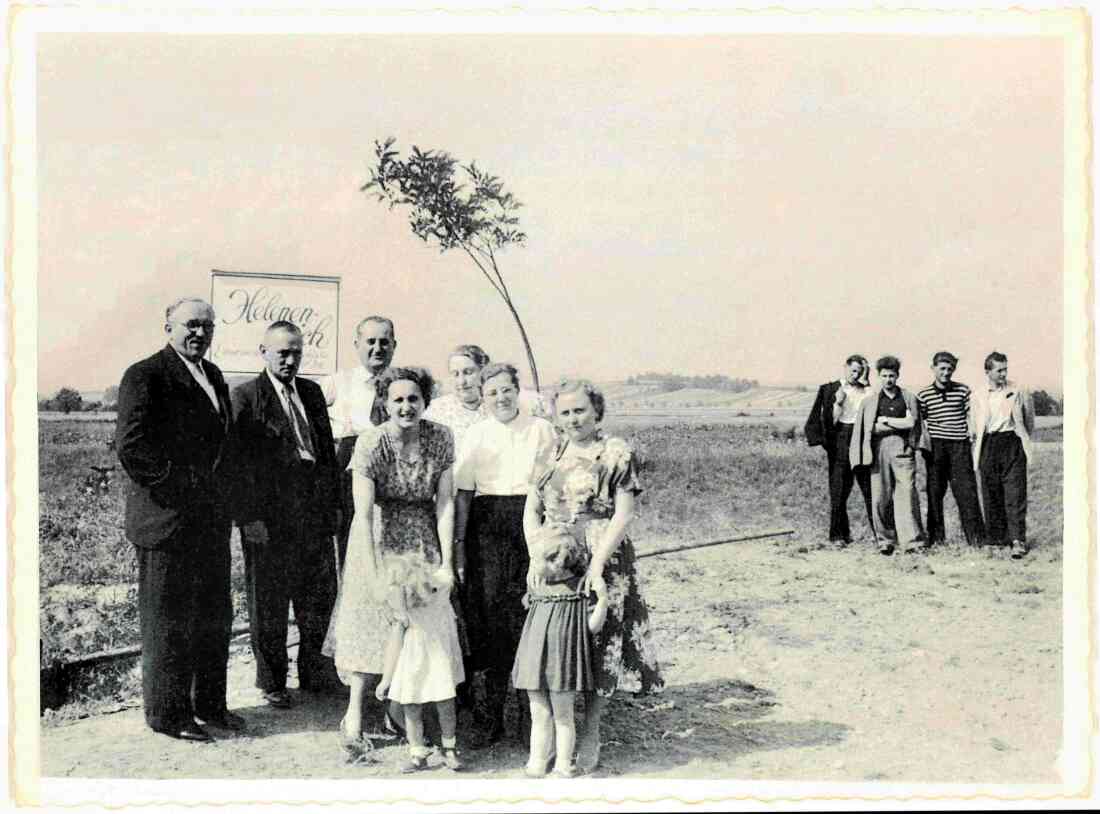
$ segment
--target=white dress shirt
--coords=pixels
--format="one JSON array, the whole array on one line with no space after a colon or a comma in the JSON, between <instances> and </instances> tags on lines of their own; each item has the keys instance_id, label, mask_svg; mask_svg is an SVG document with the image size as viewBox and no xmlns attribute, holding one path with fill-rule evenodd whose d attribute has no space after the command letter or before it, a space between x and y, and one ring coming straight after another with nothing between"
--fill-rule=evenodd
<instances>
[{"instance_id":1,"label":"white dress shirt","mask_svg":"<svg viewBox=\"0 0 1100 814\"><path fill-rule=\"evenodd\" d=\"M299 429L299 424L292 412L287 399L286 389L287 385L276 378L271 374L270 370L265 368L266 373L274 388L289 423L297 439L300 457L304 460L315 461L315 457L308 451L306 441L301 437L300 429L308 432L308 426ZM290 383L291 397L303 421L308 422L307 413L298 393L293 379Z\"/></svg>"},{"instance_id":2,"label":"white dress shirt","mask_svg":"<svg viewBox=\"0 0 1100 814\"><path fill-rule=\"evenodd\" d=\"M843 424L854 424L859 408L870 389L869 386L859 385L853 385L847 382L843 382L840 387L847 395L839 410L836 421Z\"/></svg>"},{"instance_id":3,"label":"white dress shirt","mask_svg":"<svg viewBox=\"0 0 1100 814\"><path fill-rule=\"evenodd\" d=\"M1015 421L1013 415L1016 393L1016 388L1005 387L997 389L988 389L988 415L986 433L1009 432L1015 431ZM1012 398L1007 397L1011 394Z\"/></svg>"},{"instance_id":4,"label":"white dress shirt","mask_svg":"<svg viewBox=\"0 0 1100 814\"><path fill-rule=\"evenodd\" d=\"M201 366L201 357L198 363L191 362L181 354L173 348L192 376L207 394L211 401L216 412L220 413L221 409L215 388L209 380Z\"/></svg>"},{"instance_id":5,"label":"white dress shirt","mask_svg":"<svg viewBox=\"0 0 1100 814\"><path fill-rule=\"evenodd\" d=\"M553 426L544 419L531 416L520 411L516 418L505 424L494 417L475 423L466 431L458 458L455 480L457 489L475 492L479 495L526 495L531 484L536 459L549 459L556 442Z\"/></svg>"},{"instance_id":6,"label":"white dress shirt","mask_svg":"<svg viewBox=\"0 0 1100 814\"><path fill-rule=\"evenodd\" d=\"M352 368L341 369L335 374L320 381L328 407L334 438L357 436L372 426L371 413L375 398L375 388L374 377L362 364Z\"/></svg>"}]
</instances>

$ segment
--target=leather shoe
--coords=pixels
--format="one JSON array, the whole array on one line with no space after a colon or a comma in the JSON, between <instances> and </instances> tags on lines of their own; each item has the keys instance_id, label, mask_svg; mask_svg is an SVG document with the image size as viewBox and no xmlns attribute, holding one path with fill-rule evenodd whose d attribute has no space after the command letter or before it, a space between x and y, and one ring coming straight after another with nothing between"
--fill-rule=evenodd
<instances>
[{"instance_id":1,"label":"leather shoe","mask_svg":"<svg viewBox=\"0 0 1100 814\"><path fill-rule=\"evenodd\" d=\"M278 709L288 709L293 706L293 702L289 694L286 690L276 690L263 693L263 697L266 703L271 706Z\"/></svg>"},{"instance_id":2,"label":"leather shoe","mask_svg":"<svg viewBox=\"0 0 1100 814\"><path fill-rule=\"evenodd\" d=\"M229 730L238 731L245 729L246 725L246 720L241 716L227 710L202 719L203 724L210 725Z\"/></svg>"},{"instance_id":3,"label":"leather shoe","mask_svg":"<svg viewBox=\"0 0 1100 814\"><path fill-rule=\"evenodd\" d=\"M188 741L205 743L214 741L212 736L201 726L195 723L190 724L184 724L177 729L153 730L176 739Z\"/></svg>"}]
</instances>

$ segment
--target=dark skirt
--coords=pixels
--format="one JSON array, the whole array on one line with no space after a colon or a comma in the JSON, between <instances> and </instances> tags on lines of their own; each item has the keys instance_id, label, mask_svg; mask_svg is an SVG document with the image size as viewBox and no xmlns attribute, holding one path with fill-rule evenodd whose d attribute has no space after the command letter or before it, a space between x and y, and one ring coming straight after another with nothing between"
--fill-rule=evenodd
<instances>
[{"instance_id":1,"label":"dark skirt","mask_svg":"<svg viewBox=\"0 0 1100 814\"><path fill-rule=\"evenodd\" d=\"M478 496L473 499L466 535L466 577L462 601L470 654L470 667L474 670L489 670L507 679L513 663L526 615L522 602L526 589L526 577L529 561L522 525L525 496Z\"/></svg>"},{"instance_id":2,"label":"dark skirt","mask_svg":"<svg viewBox=\"0 0 1100 814\"><path fill-rule=\"evenodd\" d=\"M519 643L511 675L513 685L516 689L583 692L595 689L590 639L587 624L587 603L584 597L575 593L533 596Z\"/></svg>"}]
</instances>

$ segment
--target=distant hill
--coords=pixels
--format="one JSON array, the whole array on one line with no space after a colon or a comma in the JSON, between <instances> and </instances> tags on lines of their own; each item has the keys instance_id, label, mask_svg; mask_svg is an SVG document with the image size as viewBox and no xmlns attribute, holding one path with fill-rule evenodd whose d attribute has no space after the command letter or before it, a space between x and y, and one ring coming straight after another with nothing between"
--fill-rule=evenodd
<instances>
[{"instance_id":1,"label":"distant hill","mask_svg":"<svg viewBox=\"0 0 1100 814\"><path fill-rule=\"evenodd\" d=\"M693 387L667 392L656 386L638 385L628 385L622 382L609 382L600 385L608 402L615 410L685 408L730 409L786 409L809 410L816 395L816 387L810 388L759 386L737 393L721 390Z\"/></svg>"}]
</instances>

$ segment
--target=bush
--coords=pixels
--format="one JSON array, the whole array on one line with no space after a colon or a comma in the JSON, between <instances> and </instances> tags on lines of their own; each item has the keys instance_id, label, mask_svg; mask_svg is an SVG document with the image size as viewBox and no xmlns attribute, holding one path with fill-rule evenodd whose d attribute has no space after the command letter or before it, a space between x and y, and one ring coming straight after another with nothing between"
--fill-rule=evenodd
<instances>
[{"instance_id":1,"label":"bush","mask_svg":"<svg viewBox=\"0 0 1100 814\"><path fill-rule=\"evenodd\" d=\"M1039 416L1062 415L1063 411L1062 403L1050 395L1044 390L1038 390L1033 393L1033 398L1035 414Z\"/></svg>"},{"instance_id":2,"label":"bush","mask_svg":"<svg viewBox=\"0 0 1100 814\"><path fill-rule=\"evenodd\" d=\"M81 409L83 399L79 392L74 389L67 387L63 387L58 392L53 399L56 409L67 414Z\"/></svg>"}]
</instances>

